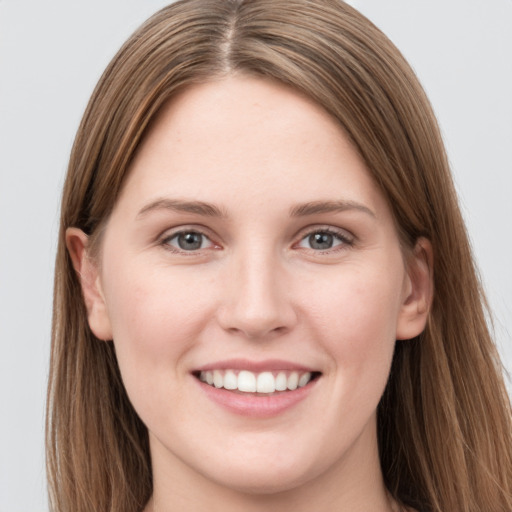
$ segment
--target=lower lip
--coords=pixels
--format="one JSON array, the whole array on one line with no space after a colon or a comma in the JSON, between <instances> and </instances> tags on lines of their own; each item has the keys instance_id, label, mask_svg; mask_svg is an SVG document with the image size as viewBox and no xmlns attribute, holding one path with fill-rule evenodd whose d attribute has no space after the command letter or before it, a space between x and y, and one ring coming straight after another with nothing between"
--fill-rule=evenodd
<instances>
[{"instance_id":1,"label":"lower lip","mask_svg":"<svg viewBox=\"0 0 512 512\"><path fill-rule=\"evenodd\" d=\"M231 412L243 416L262 418L276 416L294 407L304 400L310 393L316 385L319 378L316 378L305 386L292 391L281 392L267 396L248 394L243 394L214 387L195 379L209 399Z\"/></svg>"}]
</instances>

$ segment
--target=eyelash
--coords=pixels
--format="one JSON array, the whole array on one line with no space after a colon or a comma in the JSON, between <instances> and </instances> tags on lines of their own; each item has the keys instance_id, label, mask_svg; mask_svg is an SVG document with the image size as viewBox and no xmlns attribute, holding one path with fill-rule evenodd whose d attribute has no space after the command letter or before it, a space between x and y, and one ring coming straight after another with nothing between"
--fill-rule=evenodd
<instances>
[{"instance_id":1,"label":"eyelash","mask_svg":"<svg viewBox=\"0 0 512 512\"><path fill-rule=\"evenodd\" d=\"M329 235L341 242L331 247L324 249L315 249L308 247L304 247L304 249L321 255L336 252L345 249L354 245L354 238L348 235L347 232L330 227L320 227L302 234L299 241L295 246L300 246L300 244L309 238L315 235Z\"/></svg>"},{"instance_id":2,"label":"eyelash","mask_svg":"<svg viewBox=\"0 0 512 512\"><path fill-rule=\"evenodd\" d=\"M185 255L196 255L205 249L209 249L211 247L205 248L201 247L196 250L187 250L171 245L171 240L176 239L181 235L186 235L191 234L198 235L202 236L201 245L207 240L216 248L220 248L217 243L216 245L207 234L200 229L196 228L191 228L187 229L181 229L177 231L163 237L160 243L165 249L170 251L174 253Z\"/></svg>"},{"instance_id":3,"label":"eyelash","mask_svg":"<svg viewBox=\"0 0 512 512\"><path fill-rule=\"evenodd\" d=\"M345 249L354 245L354 238L350 236L344 231L338 230L331 227L321 227L301 233L299 241L292 247L311 251L315 254L326 254L336 252ZM213 248L218 249L222 247L211 240L210 236L200 229L196 228L187 228L174 232L163 237L159 243L165 249L177 254L192 256L200 253L204 250ZM196 249L188 250L171 245L171 241L182 235L187 235L189 234L202 236L201 246L205 243L205 239L211 243L212 247L200 247ZM301 247L301 243L316 235L326 235L326 234L338 240L339 243L325 249L316 249L309 247Z\"/></svg>"}]
</instances>

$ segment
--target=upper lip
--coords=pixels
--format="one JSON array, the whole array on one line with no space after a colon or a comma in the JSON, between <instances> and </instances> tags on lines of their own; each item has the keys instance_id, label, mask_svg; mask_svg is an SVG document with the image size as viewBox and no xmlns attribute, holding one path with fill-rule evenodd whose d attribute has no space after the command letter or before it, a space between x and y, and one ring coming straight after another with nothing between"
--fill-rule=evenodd
<instances>
[{"instance_id":1,"label":"upper lip","mask_svg":"<svg viewBox=\"0 0 512 512\"><path fill-rule=\"evenodd\" d=\"M307 366L284 360L276 359L270 359L258 361L236 358L209 363L195 369L195 372L231 369L236 370L247 370L256 373L267 371L276 371L283 370L305 372L313 372L317 370Z\"/></svg>"}]
</instances>

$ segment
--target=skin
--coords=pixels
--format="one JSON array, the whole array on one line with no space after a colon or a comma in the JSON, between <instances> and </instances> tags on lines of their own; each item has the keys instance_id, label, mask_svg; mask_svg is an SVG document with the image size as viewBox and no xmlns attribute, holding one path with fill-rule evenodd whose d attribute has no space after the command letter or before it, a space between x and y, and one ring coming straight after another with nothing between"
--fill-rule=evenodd
<instances>
[{"instance_id":1,"label":"skin","mask_svg":"<svg viewBox=\"0 0 512 512\"><path fill-rule=\"evenodd\" d=\"M430 245L423 239L405 255L401 248L390 209L362 161L336 122L314 103L285 86L260 79L235 76L192 87L174 99L163 109L141 146L104 232L99 256L93 259L87 252L87 236L73 227L67 233L68 248L82 280L91 329L101 339L114 340L123 379L131 401L149 430L155 492L146 511L306 511L389 511L395 509L383 485L377 452L376 409L387 380L396 339L411 339L425 327L431 292ZM275 417L253 418L233 413L209 400L191 372L201 366L230 357L255 361L281 359L322 372L305 399ZM201 211L178 211L161 201L203 201L218 208L220 217ZM299 205L320 201L344 203L345 209L289 215ZM203 232L202 249L181 250L176 232ZM321 250L311 244L312 232L334 233L331 248Z\"/></svg>"}]
</instances>

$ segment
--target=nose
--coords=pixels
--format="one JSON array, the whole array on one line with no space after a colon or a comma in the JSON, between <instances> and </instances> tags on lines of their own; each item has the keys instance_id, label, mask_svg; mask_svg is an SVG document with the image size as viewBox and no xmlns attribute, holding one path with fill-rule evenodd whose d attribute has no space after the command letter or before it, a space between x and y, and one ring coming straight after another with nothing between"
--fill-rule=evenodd
<instances>
[{"instance_id":1,"label":"nose","mask_svg":"<svg viewBox=\"0 0 512 512\"><path fill-rule=\"evenodd\" d=\"M221 293L222 301L218 311L218 321L222 328L230 333L240 335L250 339L267 339L290 331L297 322L297 317L290 291L288 274L280 263L278 258L261 252L241 255L235 259L226 271L228 275Z\"/></svg>"}]
</instances>

